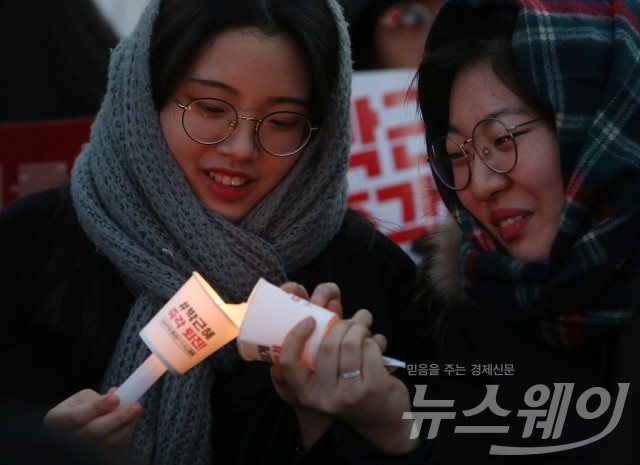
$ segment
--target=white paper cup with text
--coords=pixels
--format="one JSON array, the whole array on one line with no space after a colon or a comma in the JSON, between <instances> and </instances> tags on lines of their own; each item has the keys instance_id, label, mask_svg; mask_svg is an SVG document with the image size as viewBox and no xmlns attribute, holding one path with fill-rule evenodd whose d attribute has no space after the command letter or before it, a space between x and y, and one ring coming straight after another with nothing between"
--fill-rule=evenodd
<instances>
[{"instance_id":1,"label":"white paper cup with text","mask_svg":"<svg viewBox=\"0 0 640 465\"><path fill-rule=\"evenodd\" d=\"M192 276L176 293L143 329L140 333L141 338L152 351L167 367L174 374L181 375L201 361L235 338L239 329L223 309L224 303L210 286L198 273L194 272Z\"/></svg>"},{"instance_id":2,"label":"white paper cup with text","mask_svg":"<svg viewBox=\"0 0 640 465\"><path fill-rule=\"evenodd\" d=\"M121 405L127 405L136 401L168 370L175 375L181 375L229 342L237 337L240 321L235 321L223 310L225 303L197 271L191 277L158 312L140 332L140 337L152 352L142 365L141 364L115 392L121 401Z\"/></svg>"},{"instance_id":3,"label":"white paper cup with text","mask_svg":"<svg viewBox=\"0 0 640 465\"><path fill-rule=\"evenodd\" d=\"M314 332L307 341L302 355L302 359L308 367L313 368L319 345L334 323L339 319L336 314L287 292L261 278L254 287L248 300L246 313L238 335L237 344L240 355L244 360L273 362L278 360L280 355L283 341L290 330L306 317L311 316L316 320L316 326Z\"/></svg>"}]
</instances>

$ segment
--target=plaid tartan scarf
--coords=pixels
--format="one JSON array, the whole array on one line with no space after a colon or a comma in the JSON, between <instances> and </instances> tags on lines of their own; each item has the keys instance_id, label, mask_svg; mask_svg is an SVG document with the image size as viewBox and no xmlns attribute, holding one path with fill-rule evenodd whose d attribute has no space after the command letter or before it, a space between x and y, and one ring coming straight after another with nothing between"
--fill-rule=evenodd
<instances>
[{"instance_id":1,"label":"plaid tartan scarf","mask_svg":"<svg viewBox=\"0 0 640 465\"><path fill-rule=\"evenodd\" d=\"M524 263L508 256L502 248L462 206L453 191L440 188L443 198L464 232L461 259L464 288L474 300L513 320L536 320L545 340L557 346L576 347L601 339L614 332L628 320L640 301L640 5L637 0L556 0L517 0L520 10L513 37L513 47L518 67L542 97L550 103L555 113L563 177L566 188L561 224L548 261ZM483 3L476 0L450 0L446 3ZM444 7L442 16L453 10Z\"/></svg>"}]
</instances>

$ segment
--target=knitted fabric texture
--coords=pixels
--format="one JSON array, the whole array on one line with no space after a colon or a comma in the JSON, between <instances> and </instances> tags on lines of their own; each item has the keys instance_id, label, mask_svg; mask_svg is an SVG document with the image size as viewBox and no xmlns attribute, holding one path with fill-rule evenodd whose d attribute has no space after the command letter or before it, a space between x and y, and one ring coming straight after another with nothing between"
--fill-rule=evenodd
<instances>
[{"instance_id":1,"label":"knitted fabric texture","mask_svg":"<svg viewBox=\"0 0 640 465\"><path fill-rule=\"evenodd\" d=\"M543 336L552 345L577 347L605 337L627 321L639 301L637 284L640 280L640 114L640 3L635 0L620 1L470 0L448 0L429 36L438 36L438 27L449 14L465 14L465 6L487 3L519 5L520 10L513 37L513 48L518 66L542 98L550 103L555 113L563 177L566 188L561 224L548 261L524 263L510 257L485 229L464 208L454 192L437 183L443 199L465 234L461 258L464 289L477 301L509 320L536 320Z\"/></svg>"},{"instance_id":2,"label":"knitted fabric texture","mask_svg":"<svg viewBox=\"0 0 640 465\"><path fill-rule=\"evenodd\" d=\"M339 74L326 121L288 176L261 201L241 222L233 224L207 209L193 193L164 141L152 98L149 57L152 30L161 1L153 0L143 13L134 31L117 46L112 55L107 93L91 131L90 142L84 147L73 168L71 182L74 205L83 228L101 253L111 260L136 296L103 382L103 388L121 384L150 354L137 334L194 271L199 271L227 303L245 301L260 276L278 285L287 279L287 274L302 267L321 252L339 230L346 210L347 188L346 177L350 147L350 112L351 74L350 43L340 7L332 0L328 0L339 36ZM210 398L216 370L231 369L239 360L233 342L182 376L164 375L143 398L145 409L134 435L132 451L142 463L211 465L214 455L211 444L211 424L217 420Z\"/></svg>"}]
</instances>

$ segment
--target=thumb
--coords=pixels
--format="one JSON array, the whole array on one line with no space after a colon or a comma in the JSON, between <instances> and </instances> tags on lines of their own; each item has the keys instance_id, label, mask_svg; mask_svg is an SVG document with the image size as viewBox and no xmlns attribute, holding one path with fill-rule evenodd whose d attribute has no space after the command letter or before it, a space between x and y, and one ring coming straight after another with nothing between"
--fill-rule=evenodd
<instances>
[{"instance_id":1,"label":"thumb","mask_svg":"<svg viewBox=\"0 0 640 465\"><path fill-rule=\"evenodd\" d=\"M280 359L280 363L286 366L294 364L301 360L305 345L315 328L316 324L314 317L308 316L295 325L289 332L284 339Z\"/></svg>"},{"instance_id":2,"label":"thumb","mask_svg":"<svg viewBox=\"0 0 640 465\"><path fill-rule=\"evenodd\" d=\"M313 332L316 326L315 320L310 316L305 318L292 328L285 338L283 342L281 354L279 362L280 367L278 375L281 375L295 392L304 388L308 381L309 373L309 369L302 360L302 356L305 344Z\"/></svg>"}]
</instances>

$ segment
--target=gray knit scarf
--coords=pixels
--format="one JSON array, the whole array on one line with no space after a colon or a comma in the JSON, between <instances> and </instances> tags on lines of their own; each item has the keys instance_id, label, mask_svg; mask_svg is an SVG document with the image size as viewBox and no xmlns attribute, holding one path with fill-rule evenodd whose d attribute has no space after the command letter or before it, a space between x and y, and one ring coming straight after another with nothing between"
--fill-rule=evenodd
<instances>
[{"instance_id":1,"label":"gray knit scarf","mask_svg":"<svg viewBox=\"0 0 640 465\"><path fill-rule=\"evenodd\" d=\"M290 174L239 223L230 223L207 209L192 192L164 141L152 98L150 79L149 53L152 31L161 0L153 0L143 14L135 30L117 46L112 55L106 96L92 128L90 141L79 156L72 171L71 186L74 205L82 226L101 254L105 255L115 266L136 297L103 380L103 388L121 384L150 354L138 335L139 331L190 276L196 269L211 283L226 302L244 302L259 276L277 284L286 280L287 274L302 267L321 252L339 230L346 210L347 192L346 174L350 147L350 119L351 63L348 33L337 2L328 0L340 37L340 73L327 119ZM211 465L214 455L211 444L211 422L219 420L211 403L211 390L216 373L240 363L234 344L230 344L182 376L164 375L142 399L145 409L134 436L131 452L143 463Z\"/></svg>"}]
</instances>

